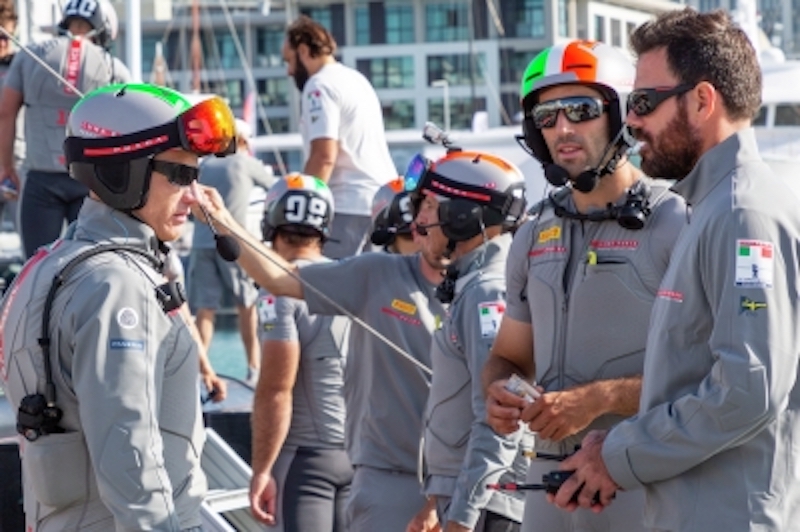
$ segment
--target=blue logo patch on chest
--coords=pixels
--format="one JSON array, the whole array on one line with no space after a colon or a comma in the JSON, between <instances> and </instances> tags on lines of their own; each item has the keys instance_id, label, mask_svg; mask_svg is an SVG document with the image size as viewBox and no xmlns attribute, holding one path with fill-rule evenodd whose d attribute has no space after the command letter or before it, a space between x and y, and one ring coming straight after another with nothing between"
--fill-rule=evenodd
<instances>
[{"instance_id":1,"label":"blue logo patch on chest","mask_svg":"<svg viewBox=\"0 0 800 532\"><path fill-rule=\"evenodd\" d=\"M139 351L144 351L145 346L145 342L142 340L135 340L127 339L115 338L109 340L109 348L112 350L122 350L120 349Z\"/></svg>"}]
</instances>

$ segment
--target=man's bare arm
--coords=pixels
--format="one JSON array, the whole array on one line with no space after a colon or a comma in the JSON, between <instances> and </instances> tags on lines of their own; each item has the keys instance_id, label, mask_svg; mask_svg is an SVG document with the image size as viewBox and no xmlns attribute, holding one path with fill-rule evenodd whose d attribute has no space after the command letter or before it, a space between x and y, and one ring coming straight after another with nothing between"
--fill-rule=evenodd
<instances>
[{"instance_id":1,"label":"man's bare arm","mask_svg":"<svg viewBox=\"0 0 800 532\"><path fill-rule=\"evenodd\" d=\"M328 138L319 138L311 141L309 156L304 167L304 173L318 178L328 183L335 165L338 155L339 145L337 140Z\"/></svg>"},{"instance_id":2,"label":"man's bare arm","mask_svg":"<svg viewBox=\"0 0 800 532\"><path fill-rule=\"evenodd\" d=\"M20 109L23 104L23 97L21 93L16 90L9 87L3 87L2 94L0 97L0 175L0 179L10 178L18 190L20 189L20 184L14 164L14 145L16 134L16 119Z\"/></svg>"}]
</instances>

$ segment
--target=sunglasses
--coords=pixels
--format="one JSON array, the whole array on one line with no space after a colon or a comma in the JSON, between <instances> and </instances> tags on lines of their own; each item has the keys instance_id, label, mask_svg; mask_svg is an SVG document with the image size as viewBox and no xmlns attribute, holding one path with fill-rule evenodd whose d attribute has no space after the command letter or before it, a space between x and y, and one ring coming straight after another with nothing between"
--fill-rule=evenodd
<instances>
[{"instance_id":1,"label":"sunglasses","mask_svg":"<svg viewBox=\"0 0 800 532\"><path fill-rule=\"evenodd\" d=\"M179 163L153 159L151 161L151 169L165 175L170 183L182 187L190 186L194 181L198 179L199 173L199 169L194 166L190 166Z\"/></svg>"},{"instance_id":2,"label":"sunglasses","mask_svg":"<svg viewBox=\"0 0 800 532\"><path fill-rule=\"evenodd\" d=\"M633 90L628 96L627 103L628 112L633 112L636 116L640 117L648 115L655 111L658 106L668 99L674 96L679 96L693 89L695 85L683 83L671 88L646 88Z\"/></svg>"},{"instance_id":3,"label":"sunglasses","mask_svg":"<svg viewBox=\"0 0 800 532\"><path fill-rule=\"evenodd\" d=\"M146 130L130 134L98 138L67 137L64 146L68 163L79 162L98 163L97 158L103 158L104 163L126 162L138 158L146 157L169 149L178 147L200 156L212 154L222 156L235 153L235 124L233 115L227 104L220 98L215 96L200 102L182 113L172 121Z\"/></svg>"},{"instance_id":4,"label":"sunglasses","mask_svg":"<svg viewBox=\"0 0 800 532\"><path fill-rule=\"evenodd\" d=\"M531 115L534 125L538 129L550 128L555 126L560 111L563 111L568 120L572 123L579 123L595 119L601 116L608 107L607 103L600 99L587 96L575 96L543 102L535 105L531 111Z\"/></svg>"}]
</instances>

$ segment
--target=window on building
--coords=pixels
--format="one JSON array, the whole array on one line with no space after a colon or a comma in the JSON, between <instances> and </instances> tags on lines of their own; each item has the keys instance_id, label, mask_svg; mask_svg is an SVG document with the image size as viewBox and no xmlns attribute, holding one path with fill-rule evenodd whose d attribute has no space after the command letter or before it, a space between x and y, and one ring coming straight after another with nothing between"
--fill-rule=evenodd
<instances>
[{"instance_id":1,"label":"window on building","mask_svg":"<svg viewBox=\"0 0 800 532\"><path fill-rule=\"evenodd\" d=\"M594 40L606 42L605 27L605 17L598 15L594 15L594 27L595 25L594 34Z\"/></svg>"},{"instance_id":2,"label":"window on building","mask_svg":"<svg viewBox=\"0 0 800 532\"><path fill-rule=\"evenodd\" d=\"M285 77L279 78L269 78L256 80L258 96L262 104L267 107L274 106L286 106L289 102L289 80Z\"/></svg>"},{"instance_id":3,"label":"window on building","mask_svg":"<svg viewBox=\"0 0 800 532\"><path fill-rule=\"evenodd\" d=\"M544 0L500 0L500 12L501 20L505 33L505 37L512 38L542 38L546 36L545 25Z\"/></svg>"},{"instance_id":4,"label":"window on building","mask_svg":"<svg viewBox=\"0 0 800 532\"><path fill-rule=\"evenodd\" d=\"M356 5L355 10L355 30L356 44L362 45L373 44L400 44L411 43L415 42L414 23L414 15L413 6L404 4L397 4L378 2L368 2L367 5Z\"/></svg>"},{"instance_id":5,"label":"window on building","mask_svg":"<svg viewBox=\"0 0 800 532\"><path fill-rule=\"evenodd\" d=\"M621 21L617 19L610 19L611 33L611 43L613 46L620 47L622 46L622 29Z\"/></svg>"},{"instance_id":6,"label":"window on building","mask_svg":"<svg viewBox=\"0 0 800 532\"><path fill-rule=\"evenodd\" d=\"M523 116L520 100L520 94L517 92L503 92L501 95L501 103L505 111L514 124L521 124ZM501 111L500 119L502 124L505 119Z\"/></svg>"},{"instance_id":7,"label":"window on building","mask_svg":"<svg viewBox=\"0 0 800 532\"><path fill-rule=\"evenodd\" d=\"M568 6L566 0L558 0L558 35L561 37L568 37Z\"/></svg>"},{"instance_id":8,"label":"window on building","mask_svg":"<svg viewBox=\"0 0 800 532\"><path fill-rule=\"evenodd\" d=\"M270 117L268 121L272 134L286 133L290 133L290 119L287 117ZM265 127L263 120L259 119L257 122L257 135L264 135L269 134Z\"/></svg>"},{"instance_id":9,"label":"window on building","mask_svg":"<svg viewBox=\"0 0 800 532\"><path fill-rule=\"evenodd\" d=\"M475 98L475 106L470 97L465 98L449 98L449 105L451 129L471 129L472 123L473 112L485 110L486 106L486 102L485 98ZM444 125L444 103L442 98L432 98L428 100L428 119L433 122L440 125Z\"/></svg>"},{"instance_id":10,"label":"window on building","mask_svg":"<svg viewBox=\"0 0 800 532\"><path fill-rule=\"evenodd\" d=\"M463 85L468 85L472 84L471 67L474 71L474 84L479 85L484 84L484 78L483 71L477 67L480 64L485 64L485 58L483 52L474 58L474 64L471 65L473 58L468 54L456 54L433 56L428 56L427 61L428 84L441 79L446 79L451 86Z\"/></svg>"},{"instance_id":11,"label":"window on building","mask_svg":"<svg viewBox=\"0 0 800 532\"><path fill-rule=\"evenodd\" d=\"M334 3L326 6L308 6L300 8L300 13L308 16L321 24L329 31L336 41L339 46L346 46L346 38L344 4L338 3Z\"/></svg>"},{"instance_id":12,"label":"window on building","mask_svg":"<svg viewBox=\"0 0 800 532\"><path fill-rule=\"evenodd\" d=\"M628 37L630 37L635 30L637 26L635 23L631 22L627 22L626 24L626 28Z\"/></svg>"},{"instance_id":13,"label":"window on building","mask_svg":"<svg viewBox=\"0 0 800 532\"><path fill-rule=\"evenodd\" d=\"M500 48L500 67L501 83L520 83L525 70L530 61L539 53L539 50L518 50L514 48Z\"/></svg>"},{"instance_id":14,"label":"window on building","mask_svg":"<svg viewBox=\"0 0 800 532\"><path fill-rule=\"evenodd\" d=\"M426 42L442 42L463 41L469 39L469 7L467 1L458 2L454 1L444 3L440 2L425 3Z\"/></svg>"},{"instance_id":15,"label":"window on building","mask_svg":"<svg viewBox=\"0 0 800 532\"><path fill-rule=\"evenodd\" d=\"M375 88L410 88L414 86L414 61L412 56L404 56L400 57L358 59L356 63L356 68L369 79Z\"/></svg>"},{"instance_id":16,"label":"window on building","mask_svg":"<svg viewBox=\"0 0 800 532\"><path fill-rule=\"evenodd\" d=\"M227 80L221 79L219 80L210 80L203 83L203 90L207 92L215 94L227 100L229 106L236 108L242 106L243 102L242 80Z\"/></svg>"},{"instance_id":17,"label":"window on building","mask_svg":"<svg viewBox=\"0 0 800 532\"><path fill-rule=\"evenodd\" d=\"M775 126L800 126L800 105L790 104L780 104L776 106L775 113Z\"/></svg>"},{"instance_id":18,"label":"window on building","mask_svg":"<svg viewBox=\"0 0 800 532\"><path fill-rule=\"evenodd\" d=\"M413 128L415 124L415 107L413 98L405 100L394 100L390 102L386 102L382 104L384 125L387 130L398 129L406 129Z\"/></svg>"},{"instance_id":19,"label":"window on building","mask_svg":"<svg viewBox=\"0 0 800 532\"><path fill-rule=\"evenodd\" d=\"M234 40L233 36L226 30L218 30L213 32L213 42L208 43L205 53L204 60L207 68L222 68L227 69L238 68L242 68L242 60L239 56ZM245 62L248 59L244 58Z\"/></svg>"},{"instance_id":20,"label":"window on building","mask_svg":"<svg viewBox=\"0 0 800 532\"><path fill-rule=\"evenodd\" d=\"M162 54L167 64L168 70L181 70L181 60L179 52L179 36L178 32L172 32L162 41L163 35L156 36L152 35L143 35L141 44L142 64L142 72L146 80L153 69L153 64L156 52L156 44L162 42Z\"/></svg>"},{"instance_id":21,"label":"window on building","mask_svg":"<svg viewBox=\"0 0 800 532\"><path fill-rule=\"evenodd\" d=\"M753 119L752 125L757 126L765 126L767 121L767 106L762 106L759 110L757 116Z\"/></svg>"},{"instance_id":22,"label":"window on building","mask_svg":"<svg viewBox=\"0 0 800 532\"><path fill-rule=\"evenodd\" d=\"M281 26L269 26L257 28L255 34L256 39L255 46L255 51L254 66L261 67L277 67L283 64L282 49L285 33L285 29Z\"/></svg>"}]
</instances>

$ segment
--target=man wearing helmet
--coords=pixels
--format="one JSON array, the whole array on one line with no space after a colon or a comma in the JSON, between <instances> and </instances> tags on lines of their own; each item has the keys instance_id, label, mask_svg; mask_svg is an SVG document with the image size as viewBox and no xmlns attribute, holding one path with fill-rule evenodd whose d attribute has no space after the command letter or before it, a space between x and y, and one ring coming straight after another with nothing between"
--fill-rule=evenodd
<instances>
[{"instance_id":1,"label":"man wearing helmet","mask_svg":"<svg viewBox=\"0 0 800 532\"><path fill-rule=\"evenodd\" d=\"M134 84L106 86L85 95L71 111L64 147L71 174L90 189L89 197L64 237L29 260L3 300L0 312L0 371L8 397L18 413L18 430L23 436L23 467L27 528L41 532L69 530L200 530L200 506L207 486L199 463L204 440L197 388L198 348L180 312L184 302L181 287L164 279L165 242L175 240L183 230L196 198L190 186L197 178L198 155L228 154L233 136L233 115L218 97L193 106L183 96L167 88Z\"/></svg>"},{"instance_id":2,"label":"man wearing helmet","mask_svg":"<svg viewBox=\"0 0 800 532\"><path fill-rule=\"evenodd\" d=\"M310 313L328 315L351 315L360 321L351 328L344 387L347 409L345 433L348 452L355 471L347 507L347 530L403 532L407 523L424 503L416 473L423 411L429 388L428 370L431 335L444 313L444 307L434 296L435 288L441 281L445 260L440 253L428 249L410 256L382 253L367 253L339 261L310 264L301 268L287 261L249 235L226 211L218 192L202 186L206 207L221 231L233 233L245 242L239 261L253 279L272 294L306 300ZM311 203L296 202L291 213L294 220L313 219L318 216ZM199 220L205 219L201 212L197 212Z\"/></svg>"},{"instance_id":3,"label":"man wearing helmet","mask_svg":"<svg viewBox=\"0 0 800 532\"><path fill-rule=\"evenodd\" d=\"M382 247L386 252L401 254L413 254L419 250L412 234L413 211L409 194L405 189L405 181L402 176L382 186L375 195L372 202L372 219L373 227L370 239L373 245Z\"/></svg>"},{"instance_id":4,"label":"man wearing helmet","mask_svg":"<svg viewBox=\"0 0 800 532\"><path fill-rule=\"evenodd\" d=\"M73 89L86 93L100 86L129 80L130 74L125 66L105 49L116 36L117 24L114 9L107 0L69 0L65 5L63 18L59 25L60 35L48 41L31 45L27 53L21 52L16 55L6 76L0 101L0 180L6 179L19 190L21 182L14 164L14 144L17 117L24 104L26 114L25 126L26 155L24 163L27 173L21 199L20 230L26 257L32 256L36 249L53 241L60 235L65 221L69 223L75 219L88 190L85 185L72 179L65 170L66 165L62 148L69 111L80 97ZM58 73L72 88L41 65L30 54L34 55Z\"/></svg>"},{"instance_id":5,"label":"man wearing helmet","mask_svg":"<svg viewBox=\"0 0 800 532\"><path fill-rule=\"evenodd\" d=\"M637 412L649 314L674 243L686 217L684 203L668 189L669 183L644 177L625 157L631 139L624 125L624 96L630 91L635 69L622 53L603 43L572 41L544 50L531 61L523 77L524 141L544 167L547 179L558 188L530 211L532 218L517 232L507 264L508 306L483 376L490 424L501 434L516 430L521 420L536 434L536 458L530 463L528 482L540 483L543 475L558 468L558 459L571 454L589 429L610 426ZM522 529L527 531L592 530L641 530L643 499L642 491L618 493L616 506L603 517L584 509L569 515L548 504L542 492L528 492ZM541 396L531 403L504 388L513 373L538 385Z\"/></svg>"},{"instance_id":6,"label":"man wearing helmet","mask_svg":"<svg viewBox=\"0 0 800 532\"><path fill-rule=\"evenodd\" d=\"M279 522L285 532L306 531L332 532L345 530L345 505L353 475L353 469L345 449L345 400L343 392L344 371L350 320L341 316L310 315L305 301L288 297L276 297L264 290L257 301L261 339L263 343L261 372L253 403L253 476L250 489L251 509L257 519L271 526ZM322 246L329 234L334 208L333 198L325 183L313 177L293 174L275 184L267 196L262 224L263 238L281 258L299 266L328 261L322 254ZM292 217L301 203L314 206L316 216L298 220Z\"/></svg>"},{"instance_id":7,"label":"man wearing helmet","mask_svg":"<svg viewBox=\"0 0 800 532\"><path fill-rule=\"evenodd\" d=\"M466 531L517 530L522 517L524 499L521 492L506 493L487 489L487 482L524 482L528 460L517 447L523 437L531 447L530 434L523 430L504 436L495 433L486 422L485 404L481 389L480 373L487 358L506 304L504 269L512 238L509 230L515 229L525 213L524 179L520 170L506 160L484 153L465 151L453 151L425 168L412 195L417 213L415 224L422 249L431 249L444 254L450 261L445 279L437 291L437 298L450 305L441 327L434 333L431 351L433 377L424 420L425 495L435 504L437 516L444 531ZM427 506L417 519L425 517Z\"/></svg>"}]
</instances>

